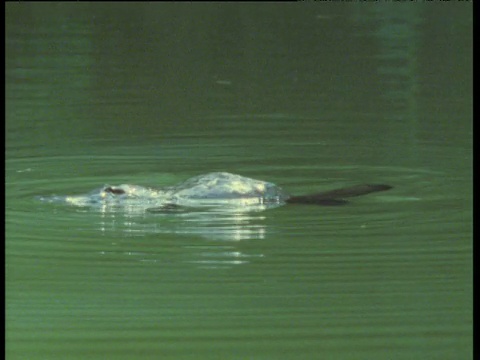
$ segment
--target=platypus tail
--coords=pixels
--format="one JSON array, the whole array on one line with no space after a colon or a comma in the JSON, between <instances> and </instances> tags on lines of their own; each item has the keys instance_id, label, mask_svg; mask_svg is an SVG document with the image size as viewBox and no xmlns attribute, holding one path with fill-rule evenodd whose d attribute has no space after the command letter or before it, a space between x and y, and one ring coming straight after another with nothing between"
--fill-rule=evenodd
<instances>
[{"instance_id":1,"label":"platypus tail","mask_svg":"<svg viewBox=\"0 0 480 360\"><path fill-rule=\"evenodd\" d=\"M379 184L366 184L362 185L358 185L350 187L337 189L319 193L297 196L292 196L285 202L292 204L309 204L330 206L339 205L343 205L349 203L344 198L352 197L369 194L370 193L388 190L393 187L389 185Z\"/></svg>"}]
</instances>

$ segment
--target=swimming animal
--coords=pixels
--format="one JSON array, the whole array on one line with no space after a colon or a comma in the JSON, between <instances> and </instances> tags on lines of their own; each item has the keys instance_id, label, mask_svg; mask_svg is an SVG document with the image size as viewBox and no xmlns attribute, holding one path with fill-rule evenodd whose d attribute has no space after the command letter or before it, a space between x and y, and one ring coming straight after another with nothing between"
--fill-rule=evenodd
<instances>
[{"instance_id":1,"label":"swimming animal","mask_svg":"<svg viewBox=\"0 0 480 360\"><path fill-rule=\"evenodd\" d=\"M287 194L276 184L225 172L214 172L191 178L175 186L156 189L126 184L115 186L107 185L90 193L83 195L44 197L40 199L49 202L62 202L78 206L127 207L133 207L153 212L169 212L182 207L193 208L202 207L233 207L237 210L250 211L263 210L289 204L322 205L326 206L347 204L347 198L388 190L393 188L389 185L379 184L365 184L305 195L296 196Z\"/></svg>"}]
</instances>

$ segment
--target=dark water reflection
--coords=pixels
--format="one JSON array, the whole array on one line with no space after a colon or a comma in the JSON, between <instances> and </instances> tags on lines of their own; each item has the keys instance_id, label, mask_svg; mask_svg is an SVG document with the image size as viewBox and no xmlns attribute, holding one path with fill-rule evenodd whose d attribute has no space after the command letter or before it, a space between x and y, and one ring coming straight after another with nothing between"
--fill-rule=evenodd
<instances>
[{"instance_id":1,"label":"dark water reflection","mask_svg":"<svg viewBox=\"0 0 480 360\"><path fill-rule=\"evenodd\" d=\"M472 358L471 123L471 4L465 2L438 4L340 4L322 2L301 4L180 4L8 3L6 9L6 244L7 358L55 358L286 359L443 359ZM274 182L295 195L361 183L387 183L395 187L392 191L358 198L342 207L288 206L257 213L230 214L205 212L172 214L104 212L36 202L37 195L81 194L106 184L126 183L157 187L173 185L192 176L213 171L226 171Z\"/></svg>"}]
</instances>

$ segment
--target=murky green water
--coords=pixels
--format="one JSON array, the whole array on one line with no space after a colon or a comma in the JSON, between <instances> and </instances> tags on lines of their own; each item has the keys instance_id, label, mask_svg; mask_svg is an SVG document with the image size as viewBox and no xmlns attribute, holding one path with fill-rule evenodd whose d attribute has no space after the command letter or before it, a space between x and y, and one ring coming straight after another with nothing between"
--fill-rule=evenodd
<instances>
[{"instance_id":1,"label":"murky green water","mask_svg":"<svg viewBox=\"0 0 480 360\"><path fill-rule=\"evenodd\" d=\"M7 359L472 359L472 175L471 114L472 21L471 2L450 3L379 4L172 4L9 3L6 7L6 349ZM107 212L36 202L37 195L81 194L106 184L173 185L192 176L213 171L227 171L277 183L290 193L299 194L361 183L386 183L395 186L391 191L353 199L348 206L330 207L290 205L262 212L235 214L171 214Z\"/></svg>"}]
</instances>

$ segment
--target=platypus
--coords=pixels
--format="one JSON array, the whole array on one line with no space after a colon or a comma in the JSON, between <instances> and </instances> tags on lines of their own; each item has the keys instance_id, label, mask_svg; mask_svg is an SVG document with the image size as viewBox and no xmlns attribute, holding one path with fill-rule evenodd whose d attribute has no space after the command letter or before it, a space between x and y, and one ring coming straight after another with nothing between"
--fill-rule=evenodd
<instances>
[{"instance_id":1,"label":"platypus","mask_svg":"<svg viewBox=\"0 0 480 360\"><path fill-rule=\"evenodd\" d=\"M151 200L159 197L167 205L192 206L213 200L216 204L223 200L227 201L230 205L237 202L239 206L249 200L249 206L255 203L269 204L273 207L286 204L322 205L327 206L344 205L349 202L344 199L372 193L389 190L392 186L384 184L364 184L316 193L296 196L287 194L279 187L272 183L253 179L234 174L223 172L218 172L197 176L187 180L179 185L158 190L151 189L130 185L106 186L100 190L99 198L105 201L119 199L140 199Z\"/></svg>"}]
</instances>

